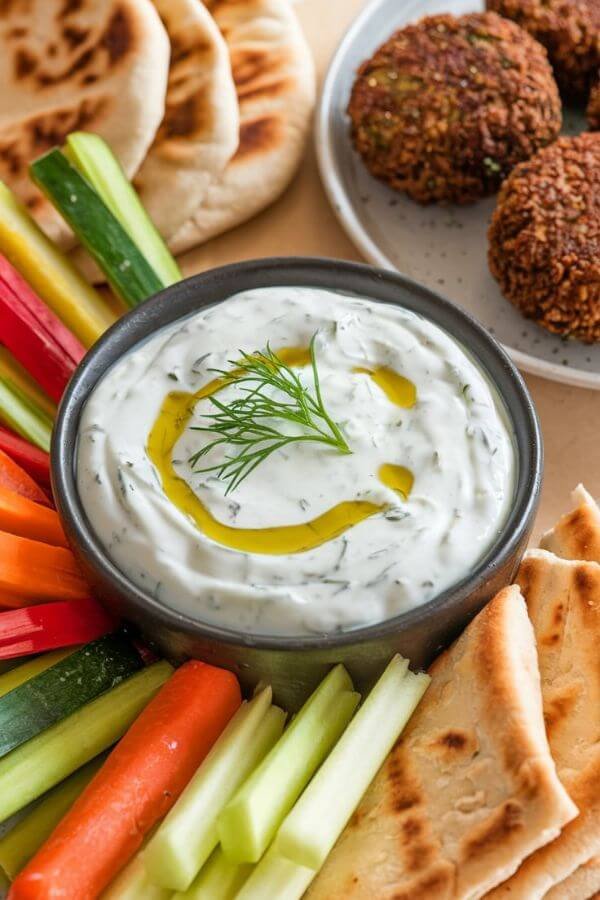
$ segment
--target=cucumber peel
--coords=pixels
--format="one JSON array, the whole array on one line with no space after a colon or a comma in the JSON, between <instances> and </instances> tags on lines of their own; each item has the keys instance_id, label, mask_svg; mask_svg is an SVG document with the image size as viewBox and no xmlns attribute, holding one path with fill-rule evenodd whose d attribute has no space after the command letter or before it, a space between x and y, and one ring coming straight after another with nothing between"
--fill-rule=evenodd
<instances>
[{"instance_id":1,"label":"cucumber peel","mask_svg":"<svg viewBox=\"0 0 600 900\"><path fill-rule=\"evenodd\" d=\"M30 164L30 174L33 180L53 204L103 271L116 294L129 306L134 306L163 289L164 284L118 220L89 183L59 149L55 148Z\"/></svg>"},{"instance_id":2,"label":"cucumber peel","mask_svg":"<svg viewBox=\"0 0 600 900\"><path fill-rule=\"evenodd\" d=\"M73 132L67 138L65 154L92 186L146 258L165 286L180 281L183 277L177 264L140 200L138 195L109 146L98 134L84 132Z\"/></svg>"},{"instance_id":3,"label":"cucumber peel","mask_svg":"<svg viewBox=\"0 0 600 900\"><path fill-rule=\"evenodd\" d=\"M17 748L0 760L0 823L40 796L117 741L173 672L172 665L162 660L133 675L114 688Z\"/></svg>"},{"instance_id":4,"label":"cucumber peel","mask_svg":"<svg viewBox=\"0 0 600 900\"><path fill-rule=\"evenodd\" d=\"M110 634L88 644L27 681L0 698L0 758L105 692L112 689L126 678L143 667L140 655L126 638L118 634Z\"/></svg>"}]
</instances>

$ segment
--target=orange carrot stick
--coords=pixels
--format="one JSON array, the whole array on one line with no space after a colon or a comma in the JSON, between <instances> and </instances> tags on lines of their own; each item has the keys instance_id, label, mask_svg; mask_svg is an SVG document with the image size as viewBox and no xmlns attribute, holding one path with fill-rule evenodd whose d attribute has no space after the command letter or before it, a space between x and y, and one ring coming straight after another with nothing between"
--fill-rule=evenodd
<instances>
[{"instance_id":1,"label":"orange carrot stick","mask_svg":"<svg viewBox=\"0 0 600 900\"><path fill-rule=\"evenodd\" d=\"M42 489L27 472L23 469L6 453L0 449L0 485L10 490L14 491L35 502L50 506L50 501Z\"/></svg>"},{"instance_id":2,"label":"orange carrot stick","mask_svg":"<svg viewBox=\"0 0 600 900\"><path fill-rule=\"evenodd\" d=\"M47 507L42 505L0 485L0 529L12 534L63 547L69 547L57 513Z\"/></svg>"},{"instance_id":3,"label":"orange carrot stick","mask_svg":"<svg viewBox=\"0 0 600 900\"><path fill-rule=\"evenodd\" d=\"M238 683L233 673L196 661L190 661L177 670L137 719L91 782L39 851L13 882L8 900L48 900L60 897L76 900L94 900L140 847L145 835L170 809L242 701Z\"/></svg>"},{"instance_id":4,"label":"orange carrot stick","mask_svg":"<svg viewBox=\"0 0 600 900\"><path fill-rule=\"evenodd\" d=\"M16 608L29 604L58 600L72 600L90 597L90 589L83 577L71 551L45 543L0 531L0 606Z\"/></svg>"}]
</instances>

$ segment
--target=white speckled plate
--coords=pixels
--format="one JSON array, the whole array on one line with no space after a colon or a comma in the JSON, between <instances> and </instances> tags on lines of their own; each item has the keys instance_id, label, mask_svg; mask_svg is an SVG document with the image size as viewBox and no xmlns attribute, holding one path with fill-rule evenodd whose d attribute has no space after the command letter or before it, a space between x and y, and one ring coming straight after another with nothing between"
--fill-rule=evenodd
<instances>
[{"instance_id":1,"label":"white speckled plate","mask_svg":"<svg viewBox=\"0 0 600 900\"><path fill-rule=\"evenodd\" d=\"M443 12L459 14L484 8L480 0L374 0L363 11L346 34L333 59L324 85L317 122L317 150L322 178L331 203L341 223L356 246L369 261L380 266L397 270L451 299L475 316L503 343L521 369L561 382L600 389L600 345L589 346L555 337L521 316L503 296L487 268L487 225L495 204L495 197L465 208L422 207L377 181L369 174L351 145L346 109L356 69L394 30L425 15ZM568 111L566 117L569 132L583 130L584 121L580 114Z\"/></svg>"}]
</instances>

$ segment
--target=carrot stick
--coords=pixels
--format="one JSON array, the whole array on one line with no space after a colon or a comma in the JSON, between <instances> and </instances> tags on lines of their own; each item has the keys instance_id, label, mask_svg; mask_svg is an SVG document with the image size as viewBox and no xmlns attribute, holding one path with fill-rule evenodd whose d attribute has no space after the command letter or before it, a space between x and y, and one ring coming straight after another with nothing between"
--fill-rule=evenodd
<instances>
[{"instance_id":1,"label":"carrot stick","mask_svg":"<svg viewBox=\"0 0 600 900\"><path fill-rule=\"evenodd\" d=\"M41 603L53 600L67 600L87 598L90 594L90 590L79 569L74 556L70 550L0 531L0 606L16 608L32 603Z\"/></svg>"},{"instance_id":2,"label":"carrot stick","mask_svg":"<svg viewBox=\"0 0 600 900\"><path fill-rule=\"evenodd\" d=\"M0 529L10 533L57 546L68 547L68 543L56 512L0 485Z\"/></svg>"},{"instance_id":3,"label":"carrot stick","mask_svg":"<svg viewBox=\"0 0 600 900\"><path fill-rule=\"evenodd\" d=\"M238 683L233 673L191 660L178 669L138 718L110 756L105 764L35 856L15 880L8 900L46 900L59 896L81 900L94 900L140 847L144 837L158 820L168 812L242 701Z\"/></svg>"},{"instance_id":4,"label":"carrot stick","mask_svg":"<svg viewBox=\"0 0 600 900\"><path fill-rule=\"evenodd\" d=\"M20 494L24 497L35 502L50 506L50 501L44 492L27 472L20 466L6 453L0 449L0 486Z\"/></svg>"}]
</instances>

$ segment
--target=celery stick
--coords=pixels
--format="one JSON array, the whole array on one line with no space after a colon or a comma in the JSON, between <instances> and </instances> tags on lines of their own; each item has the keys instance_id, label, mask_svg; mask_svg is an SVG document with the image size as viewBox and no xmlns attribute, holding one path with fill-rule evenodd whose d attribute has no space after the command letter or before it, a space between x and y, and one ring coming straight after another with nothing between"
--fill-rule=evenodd
<instances>
[{"instance_id":1,"label":"celery stick","mask_svg":"<svg viewBox=\"0 0 600 900\"><path fill-rule=\"evenodd\" d=\"M300 866L279 855L272 846L255 868L252 873L236 896L236 900L282 900L300 900L314 878L316 874L314 870Z\"/></svg>"},{"instance_id":2,"label":"celery stick","mask_svg":"<svg viewBox=\"0 0 600 900\"><path fill-rule=\"evenodd\" d=\"M337 666L328 675L309 699L272 750L226 806L218 820L218 832L224 852L232 862L256 862L262 855L271 841L279 825L348 723L360 698L351 691L351 681L343 666Z\"/></svg>"},{"instance_id":3,"label":"celery stick","mask_svg":"<svg viewBox=\"0 0 600 900\"><path fill-rule=\"evenodd\" d=\"M143 858L143 851L139 851L117 876L101 896L101 900L169 900L173 895L171 891L150 883L147 878Z\"/></svg>"},{"instance_id":4,"label":"celery stick","mask_svg":"<svg viewBox=\"0 0 600 900\"><path fill-rule=\"evenodd\" d=\"M270 687L240 708L214 746L150 842L144 854L144 861L150 881L173 890L183 891L187 889L218 843L216 824L217 817L230 798L280 737L285 723L285 714L277 707L271 707L272 691Z\"/></svg>"},{"instance_id":5,"label":"celery stick","mask_svg":"<svg viewBox=\"0 0 600 900\"><path fill-rule=\"evenodd\" d=\"M55 651L43 654L27 662L18 664L16 667L0 675L0 697L37 675L46 670L79 649L78 647L71 647L67 650L63 650Z\"/></svg>"},{"instance_id":6,"label":"celery stick","mask_svg":"<svg viewBox=\"0 0 600 900\"><path fill-rule=\"evenodd\" d=\"M182 275L177 264L140 200L139 196L127 178L119 162L106 142L97 134L82 132L73 132L67 138L65 153L87 179L113 214L118 220L166 286L181 280Z\"/></svg>"},{"instance_id":7,"label":"celery stick","mask_svg":"<svg viewBox=\"0 0 600 900\"><path fill-rule=\"evenodd\" d=\"M19 872L45 841L105 760L103 756L87 764L53 789L6 835L0 841L0 866L10 878L14 879Z\"/></svg>"},{"instance_id":8,"label":"celery stick","mask_svg":"<svg viewBox=\"0 0 600 900\"><path fill-rule=\"evenodd\" d=\"M90 347L115 320L99 294L89 285L71 262L45 234L34 221L25 207L4 184L0 181L0 251L15 266L36 292L86 347Z\"/></svg>"},{"instance_id":9,"label":"celery stick","mask_svg":"<svg viewBox=\"0 0 600 900\"><path fill-rule=\"evenodd\" d=\"M173 895L173 900L234 900L254 868L251 864L237 864L230 862L222 851L218 846L186 892L178 892Z\"/></svg>"},{"instance_id":10,"label":"celery stick","mask_svg":"<svg viewBox=\"0 0 600 900\"><path fill-rule=\"evenodd\" d=\"M0 761L0 822L51 788L119 739L174 670L163 660L135 674L68 717L12 751Z\"/></svg>"},{"instance_id":11,"label":"celery stick","mask_svg":"<svg viewBox=\"0 0 600 900\"><path fill-rule=\"evenodd\" d=\"M41 409L35 407L31 401L25 398L14 385L0 376L0 419L20 435L44 451L49 452L50 448L52 429L52 422Z\"/></svg>"},{"instance_id":12,"label":"celery stick","mask_svg":"<svg viewBox=\"0 0 600 900\"><path fill-rule=\"evenodd\" d=\"M4 346L0 346L0 376L17 389L18 394L27 399L43 412L50 421L54 422L57 412L57 406L42 389L25 368Z\"/></svg>"},{"instance_id":13,"label":"celery stick","mask_svg":"<svg viewBox=\"0 0 600 900\"><path fill-rule=\"evenodd\" d=\"M424 674L406 673L406 662L396 655L370 693L345 733L280 828L275 842L278 852L296 864L319 870L374 777L408 721L428 686L430 678Z\"/></svg>"}]
</instances>

